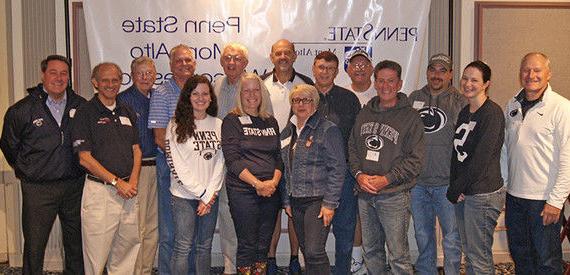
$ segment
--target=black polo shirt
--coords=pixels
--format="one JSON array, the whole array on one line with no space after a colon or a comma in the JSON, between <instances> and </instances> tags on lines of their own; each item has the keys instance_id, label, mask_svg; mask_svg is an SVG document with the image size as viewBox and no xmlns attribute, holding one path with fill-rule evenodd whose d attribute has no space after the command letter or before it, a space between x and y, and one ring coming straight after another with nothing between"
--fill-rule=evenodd
<instances>
[{"instance_id":1,"label":"black polo shirt","mask_svg":"<svg viewBox=\"0 0 570 275\"><path fill-rule=\"evenodd\" d=\"M78 109L73 123L72 137L74 152L86 151L90 151L93 157L106 169L118 177L124 178L130 176L133 165L133 153L132 146L139 143L138 132L136 126L136 114L128 107L120 102L116 102L116 108L112 111L104 106L96 94L92 99Z\"/></svg>"}]
</instances>

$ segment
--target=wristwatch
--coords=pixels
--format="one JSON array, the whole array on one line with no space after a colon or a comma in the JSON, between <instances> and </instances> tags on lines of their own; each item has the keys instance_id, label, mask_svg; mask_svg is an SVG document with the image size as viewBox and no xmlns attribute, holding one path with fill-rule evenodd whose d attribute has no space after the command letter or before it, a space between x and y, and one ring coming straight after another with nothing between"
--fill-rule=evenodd
<instances>
[{"instance_id":1,"label":"wristwatch","mask_svg":"<svg viewBox=\"0 0 570 275\"><path fill-rule=\"evenodd\" d=\"M110 183L112 186L116 186L118 182L118 178L116 177L114 178L113 179Z\"/></svg>"}]
</instances>

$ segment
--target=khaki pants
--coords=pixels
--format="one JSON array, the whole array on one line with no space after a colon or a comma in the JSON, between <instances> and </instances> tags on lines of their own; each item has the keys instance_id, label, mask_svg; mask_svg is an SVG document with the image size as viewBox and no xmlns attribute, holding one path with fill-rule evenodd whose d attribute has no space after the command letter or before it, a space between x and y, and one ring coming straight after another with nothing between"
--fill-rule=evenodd
<instances>
[{"instance_id":1,"label":"khaki pants","mask_svg":"<svg viewBox=\"0 0 570 275\"><path fill-rule=\"evenodd\" d=\"M130 275L134 274L134 268L140 245L138 225L138 208L137 197L125 200L118 195L115 187L86 179L83 194L81 206L81 222L84 265L86 275L101 275L106 265L108 275L117 275L121 274Z\"/></svg>"},{"instance_id":2,"label":"khaki pants","mask_svg":"<svg viewBox=\"0 0 570 275\"><path fill-rule=\"evenodd\" d=\"M139 209L138 217L139 221L139 235L141 243L135 266L135 274L139 275L140 274L151 275L155 259L158 243L158 226L157 189L156 166L142 166L139 179L137 194Z\"/></svg>"},{"instance_id":3,"label":"khaki pants","mask_svg":"<svg viewBox=\"0 0 570 275\"><path fill-rule=\"evenodd\" d=\"M233 274L237 273L236 264L237 243L237 239L234 225L229 209L229 203L226 189L225 182L224 182L219 193L218 225L219 227L220 240L220 244L222 252L224 259L224 274Z\"/></svg>"}]
</instances>

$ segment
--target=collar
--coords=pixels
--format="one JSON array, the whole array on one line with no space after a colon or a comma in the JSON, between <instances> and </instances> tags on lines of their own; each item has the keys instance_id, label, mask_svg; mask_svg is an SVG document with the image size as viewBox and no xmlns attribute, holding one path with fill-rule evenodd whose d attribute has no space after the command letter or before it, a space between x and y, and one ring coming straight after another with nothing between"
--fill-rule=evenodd
<instances>
[{"instance_id":1,"label":"collar","mask_svg":"<svg viewBox=\"0 0 570 275\"><path fill-rule=\"evenodd\" d=\"M293 82L297 74L297 73L294 68L291 76L291 78L287 81L289 82ZM278 80L275 73L275 67L272 72L272 78L273 82L278 82Z\"/></svg>"},{"instance_id":2,"label":"collar","mask_svg":"<svg viewBox=\"0 0 570 275\"><path fill-rule=\"evenodd\" d=\"M237 89L238 83L239 85L240 80L238 80L235 84L231 84L229 81L228 77L226 76L225 75L222 83L224 85L221 85L225 88ZM241 80L241 77L240 78Z\"/></svg>"},{"instance_id":3,"label":"collar","mask_svg":"<svg viewBox=\"0 0 570 275\"><path fill-rule=\"evenodd\" d=\"M169 79L167 83L171 86L171 90L176 92L179 93L181 92L181 89L177 84L174 78L170 78L172 79Z\"/></svg>"},{"instance_id":4,"label":"collar","mask_svg":"<svg viewBox=\"0 0 570 275\"><path fill-rule=\"evenodd\" d=\"M131 87L132 91L135 92L136 95L142 97L149 99L151 99L150 98L154 92L154 88L150 87L152 88L150 89L148 95L146 95L139 90L136 86L136 85L133 84Z\"/></svg>"},{"instance_id":5,"label":"collar","mask_svg":"<svg viewBox=\"0 0 570 275\"><path fill-rule=\"evenodd\" d=\"M549 96L546 94L549 94L551 90L551 87L549 83L546 88L542 94L536 101L539 102L543 101L545 96L545 94L547 98ZM524 89L521 89L517 95L515 96L515 100L521 103L525 100L525 94Z\"/></svg>"},{"instance_id":6,"label":"collar","mask_svg":"<svg viewBox=\"0 0 570 275\"><path fill-rule=\"evenodd\" d=\"M47 95L46 103L49 105L54 106L61 105L65 105L67 101L67 92L65 91L61 100L57 101L49 95L45 89L45 87L43 90Z\"/></svg>"},{"instance_id":7,"label":"collar","mask_svg":"<svg viewBox=\"0 0 570 275\"><path fill-rule=\"evenodd\" d=\"M318 111L315 111L307 120L304 126L308 126L313 129L317 128L316 127L320 116L319 117ZM290 121L296 128L298 125L298 121L297 116L293 114L290 119Z\"/></svg>"},{"instance_id":8,"label":"collar","mask_svg":"<svg viewBox=\"0 0 570 275\"><path fill-rule=\"evenodd\" d=\"M115 112L115 114L119 114L119 113L121 110L121 103L120 105L116 99L115 102L115 108L112 110L111 110L101 102L96 93L93 97L92 100L93 103L99 113L111 113Z\"/></svg>"}]
</instances>

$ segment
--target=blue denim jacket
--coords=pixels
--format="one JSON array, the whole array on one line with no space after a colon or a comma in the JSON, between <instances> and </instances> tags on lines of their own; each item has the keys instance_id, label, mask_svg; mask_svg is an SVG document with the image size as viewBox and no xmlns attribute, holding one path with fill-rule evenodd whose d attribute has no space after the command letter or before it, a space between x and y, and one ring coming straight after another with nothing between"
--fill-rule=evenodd
<instances>
[{"instance_id":1,"label":"blue denim jacket","mask_svg":"<svg viewBox=\"0 0 570 275\"><path fill-rule=\"evenodd\" d=\"M281 133L281 151L285 169L286 191L288 195L284 200L284 205L289 206L289 197L310 197L323 196L323 206L333 209L338 207L347 168L342 135L338 127L333 123L326 119L317 112L309 118L296 141L292 135L296 135L296 126L290 122ZM294 152L290 148L296 144Z\"/></svg>"}]
</instances>

